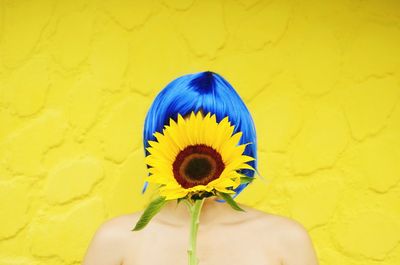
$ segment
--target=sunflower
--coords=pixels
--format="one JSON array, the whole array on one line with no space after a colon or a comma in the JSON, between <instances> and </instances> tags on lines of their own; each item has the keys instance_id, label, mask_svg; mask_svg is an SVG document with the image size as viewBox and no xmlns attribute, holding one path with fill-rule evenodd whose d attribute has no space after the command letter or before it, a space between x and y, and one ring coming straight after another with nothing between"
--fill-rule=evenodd
<instances>
[{"instance_id":1,"label":"sunflower","mask_svg":"<svg viewBox=\"0 0 400 265\"><path fill-rule=\"evenodd\" d=\"M145 160L146 164L150 166L148 181L152 183L161 184L159 192L167 200L177 199L198 194L215 194L215 192L234 193L233 189L240 185L242 175L236 171L243 169L256 170L247 163L255 158L243 154L245 148L249 143L238 145L242 132L232 135L234 128L230 123L227 115L217 124L215 114L208 113L204 118L200 111L196 114L192 111L187 121L178 113L177 123L170 117L169 125L165 125L162 133L158 132L153 133L157 141L148 141L149 145L146 149L149 153Z\"/></svg>"}]
</instances>

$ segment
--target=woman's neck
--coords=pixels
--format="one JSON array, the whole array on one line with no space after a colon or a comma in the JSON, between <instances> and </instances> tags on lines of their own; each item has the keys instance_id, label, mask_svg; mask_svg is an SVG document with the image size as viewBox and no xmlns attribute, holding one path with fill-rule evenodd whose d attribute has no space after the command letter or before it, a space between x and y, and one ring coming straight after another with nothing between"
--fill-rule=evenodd
<instances>
[{"instance_id":1,"label":"woman's neck","mask_svg":"<svg viewBox=\"0 0 400 265\"><path fill-rule=\"evenodd\" d=\"M227 203L221 202L217 202L215 197L210 197L206 198L203 204L200 216L200 221L202 225L221 223L228 221L226 217L229 216L231 221L232 215L233 214L227 215L227 212L235 212ZM188 207L185 202L181 202L177 205L176 199L167 203L156 217L158 221L167 224L177 226L183 226L188 224L190 219L190 215Z\"/></svg>"}]
</instances>

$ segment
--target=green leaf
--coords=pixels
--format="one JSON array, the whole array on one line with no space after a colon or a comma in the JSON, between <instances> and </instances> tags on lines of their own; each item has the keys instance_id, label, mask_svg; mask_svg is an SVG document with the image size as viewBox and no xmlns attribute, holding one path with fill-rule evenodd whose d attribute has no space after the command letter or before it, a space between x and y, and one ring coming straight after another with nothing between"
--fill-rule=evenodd
<instances>
[{"instance_id":1,"label":"green leaf","mask_svg":"<svg viewBox=\"0 0 400 265\"><path fill-rule=\"evenodd\" d=\"M140 218L133 229L130 231L138 231L144 228L156 214L160 211L167 201L166 202L165 197L158 197L152 201L147 207L144 211Z\"/></svg>"},{"instance_id":2,"label":"green leaf","mask_svg":"<svg viewBox=\"0 0 400 265\"><path fill-rule=\"evenodd\" d=\"M246 211L240 207L233 199L230 195L225 193L219 192L218 195L230 205L233 209L239 211L244 211L242 212Z\"/></svg>"},{"instance_id":3,"label":"green leaf","mask_svg":"<svg viewBox=\"0 0 400 265\"><path fill-rule=\"evenodd\" d=\"M241 183L241 184L245 184L250 183L255 179L253 177L249 177L245 175L243 175L240 177Z\"/></svg>"}]
</instances>

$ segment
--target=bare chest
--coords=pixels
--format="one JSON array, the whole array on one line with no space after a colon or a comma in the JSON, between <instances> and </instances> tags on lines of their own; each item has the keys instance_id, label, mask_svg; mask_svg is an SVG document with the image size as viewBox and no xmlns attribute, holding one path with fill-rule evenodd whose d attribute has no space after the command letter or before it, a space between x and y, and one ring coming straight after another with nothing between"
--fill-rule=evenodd
<instances>
[{"instance_id":1,"label":"bare chest","mask_svg":"<svg viewBox=\"0 0 400 265\"><path fill-rule=\"evenodd\" d=\"M200 227L197 242L197 255L200 265L231 264L234 265L281 265L280 261L279 248L272 240L264 237L254 229L236 227L231 229L229 227L223 228L221 227L214 229ZM161 264L170 265L188 265L188 259L187 252L189 232L187 228L183 229L167 229L159 227L154 227L145 231L141 232L140 236L133 238L125 252L123 265L157 265Z\"/></svg>"}]
</instances>

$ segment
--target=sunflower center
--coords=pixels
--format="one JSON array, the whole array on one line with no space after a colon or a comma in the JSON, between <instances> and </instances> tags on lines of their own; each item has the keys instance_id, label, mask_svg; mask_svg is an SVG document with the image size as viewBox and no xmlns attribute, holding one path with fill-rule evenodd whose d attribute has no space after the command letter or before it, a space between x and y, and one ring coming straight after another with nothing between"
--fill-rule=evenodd
<instances>
[{"instance_id":1,"label":"sunflower center","mask_svg":"<svg viewBox=\"0 0 400 265\"><path fill-rule=\"evenodd\" d=\"M193 180L199 180L203 179L208 176L213 169L215 169L215 161L211 159L207 156L203 156L196 154L192 154L191 157L193 158L186 158L185 161L188 161L184 167L184 174L189 178Z\"/></svg>"},{"instance_id":2,"label":"sunflower center","mask_svg":"<svg viewBox=\"0 0 400 265\"><path fill-rule=\"evenodd\" d=\"M173 164L173 168L174 176L177 181L182 187L187 188L193 187L199 185L205 185L213 180L217 179L220 175L225 167L220 154L213 148L203 144L194 145L188 146L178 154Z\"/></svg>"}]
</instances>

